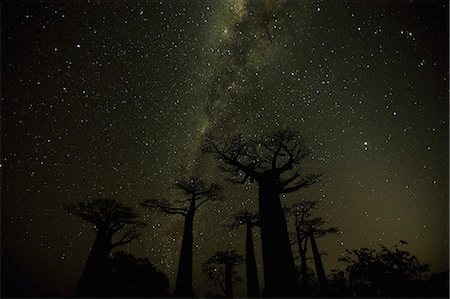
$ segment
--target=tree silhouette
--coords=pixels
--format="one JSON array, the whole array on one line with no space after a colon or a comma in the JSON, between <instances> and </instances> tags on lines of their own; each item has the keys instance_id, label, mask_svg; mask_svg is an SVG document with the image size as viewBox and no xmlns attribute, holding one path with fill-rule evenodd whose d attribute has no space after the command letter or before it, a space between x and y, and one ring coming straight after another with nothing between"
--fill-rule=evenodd
<instances>
[{"instance_id":1,"label":"tree silhouette","mask_svg":"<svg viewBox=\"0 0 450 299\"><path fill-rule=\"evenodd\" d=\"M298 249L301 262L301 286L304 293L309 294L309 279L306 254L307 250L308 234L306 229L305 224L311 216L311 210L316 206L316 202L312 201L304 201L306 202L299 203L286 208L285 209L289 215L293 215L295 223L295 236L297 240Z\"/></svg>"},{"instance_id":2,"label":"tree silhouette","mask_svg":"<svg viewBox=\"0 0 450 299\"><path fill-rule=\"evenodd\" d=\"M260 225L259 220L259 215L256 214L249 211L242 211L234 216L234 220L231 226L234 229L244 225L246 226L246 259L245 257L246 265L246 274L247 288L248 298L260 298L260 292L257 271L256 262L253 243L252 228Z\"/></svg>"},{"instance_id":3,"label":"tree silhouette","mask_svg":"<svg viewBox=\"0 0 450 299\"><path fill-rule=\"evenodd\" d=\"M112 249L123 245L128 244L138 237L138 230L146 224L138 220L139 216L132 208L111 199L100 198L79 202L69 203L64 206L69 215L75 215L88 222L92 223L96 232L95 240L75 292L75 297L96 296L103 296L105 287L105 275L107 260ZM119 234L115 241L112 239Z\"/></svg>"},{"instance_id":4,"label":"tree silhouette","mask_svg":"<svg viewBox=\"0 0 450 299\"><path fill-rule=\"evenodd\" d=\"M107 289L106 296L113 298L161 298L169 296L169 281L166 275L156 269L148 259L138 258L134 257L132 254L124 252L115 252L108 260L108 274L107 276L109 285Z\"/></svg>"},{"instance_id":5,"label":"tree silhouette","mask_svg":"<svg viewBox=\"0 0 450 299\"><path fill-rule=\"evenodd\" d=\"M303 159L308 156L309 152L296 131L288 130L283 130L267 136L246 138L240 136L219 141L210 136L206 138L203 151L214 155L220 162L219 168L223 171L231 174L230 181L238 183L244 183L249 179L257 182L259 191L259 210L260 216L265 288L267 296L282 297L295 297L298 293L297 276L290 243L285 216L280 201L280 194L291 193L315 183L319 180L320 175L310 175L301 177L297 167Z\"/></svg>"},{"instance_id":6,"label":"tree silhouette","mask_svg":"<svg viewBox=\"0 0 450 299\"><path fill-rule=\"evenodd\" d=\"M150 199L143 202L142 205L147 208L161 212L165 214L170 214L181 215L185 218L182 244L180 254L178 270L176 282L175 296L180 297L193 297L192 280L193 254L192 255L193 239L193 222L195 214L199 207L207 202L221 199L221 188L215 184L209 184L197 177L193 176L186 180L175 181L175 188L183 193L183 198L176 204L170 204L167 200L159 199Z\"/></svg>"},{"instance_id":7,"label":"tree silhouette","mask_svg":"<svg viewBox=\"0 0 450 299\"><path fill-rule=\"evenodd\" d=\"M405 250L400 250L396 244L390 248L383 246L378 250L363 248L351 251L346 250L348 255L337 260L344 263L346 267L344 271L339 271L334 274L334 282L339 281L335 285L345 286L347 289L346 295L357 297L414 297L419 293L420 283L424 278L424 274L428 271L428 265L420 263L416 257ZM404 241L400 241L400 246L407 243Z\"/></svg>"},{"instance_id":8,"label":"tree silhouette","mask_svg":"<svg viewBox=\"0 0 450 299\"><path fill-rule=\"evenodd\" d=\"M309 293L309 278L306 261L307 243L310 239L319 285L321 295L327 295L327 281L320 253L316 243L316 239L327 236L327 235L337 233L338 229L335 227L327 227L327 223L320 217L313 217L312 212L317 208L317 201L304 201L286 208L286 210L289 214L294 216L296 235L301 261L301 275L302 287L305 292Z\"/></svg>"},{"instance_id":9,"label":"tree silhouette","mask_svg":"<svg viewBox=\"0 0 450 299\"><path fill-rule=\"evenodd\" d=\"M243 257L234 250L225 250L223 251L216 251L202 266L203 272L207 275L209 280L216 284L220 286L220 287L224 293L226 298L233 298L233 286L234 282L241 281L241 279L236 272L235 267L243 262Z\"/></svg>"}]
</instances>

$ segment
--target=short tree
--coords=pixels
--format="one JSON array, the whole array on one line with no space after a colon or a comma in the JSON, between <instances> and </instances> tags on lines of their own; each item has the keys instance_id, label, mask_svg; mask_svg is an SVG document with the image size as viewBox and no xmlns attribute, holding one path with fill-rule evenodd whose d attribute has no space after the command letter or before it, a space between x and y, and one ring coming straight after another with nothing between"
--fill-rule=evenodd
<instances>
[{"instance_id":1,"label":"short tree","mask_svg":"<svg viewBox=\"0 0 450 299\"><path fill-rule=\"evenodd\" d=\"M109 284L107 289L106 296L112 298L164 298L169 297L169 281L166 275L157 269L155 267L147 258L136 258L133 254L121 251L113 253L109 258L108 269L108 274L107 276Z\"/></svg>"},{"instance_id":2,"label":"short tree","mask_svg":"<svg viewBox=\"0 0 450 299\"><path fill-rule=\"evenodd\" d=\"M424 278L428 270L428 265L420 263L418 259L407 251L399 249L399 245L405 245L406 241L400 241L400 243L388 248L381 245L379 250L363 248L350 251L346 250L347 256L337 259L346 265L345 270L334 273L334 281L338 281L341 286L345 285L350 296L359 297L409 297L417 294L417 287Z\"/></svg>"},{"instance_id":3,"label":"short tree","mask_svg":"<svg viewBox=\"0 0 450 299\"><path fill-rule=\"evenodd\" d=\"M221 251L216 251L202 266L203 272L208 276L208 280L218 285L222 289L224 293L226 298L233 298L233 284L238 281L241 281L241 279L236 272L235 267L243 262L243 257L234 250L225 250Z\"/></svg>"}]
</instances>

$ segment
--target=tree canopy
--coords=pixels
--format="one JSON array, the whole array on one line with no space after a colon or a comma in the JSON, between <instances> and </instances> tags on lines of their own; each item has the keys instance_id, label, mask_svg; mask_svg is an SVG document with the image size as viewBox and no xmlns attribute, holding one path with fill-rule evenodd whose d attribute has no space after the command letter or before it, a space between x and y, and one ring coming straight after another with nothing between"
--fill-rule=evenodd
<instances>
[{"instance_id":1,"label":"tree canopy","mask_svg":"<svg viewBox=\"0 0 450 299\"><path fill-rule=\"evenodd\" d=\"M428 270L428 265L420 263L418 259L407 251L399 248L399 245L406 245L406 241L401 240L400 243L388 248L381 245L379 250L363 248L350 251L346 249L347 255L338 260L347 266L343 271L339 271L334 274L334 284L341 291L345 290L348 295L358 297L385 297L414 296L417 290L418 282L423 280L425 275Z\"/></svg>"}]
</instances>

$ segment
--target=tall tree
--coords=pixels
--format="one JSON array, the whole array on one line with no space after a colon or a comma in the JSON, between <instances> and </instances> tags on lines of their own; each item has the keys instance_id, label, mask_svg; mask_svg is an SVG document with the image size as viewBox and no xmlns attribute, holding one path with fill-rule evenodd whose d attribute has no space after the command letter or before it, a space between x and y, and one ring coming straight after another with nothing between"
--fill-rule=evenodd
<instances>
[{"instance_id":1,"label":"tall tree","mask_svg":"<svg viewBox=\"0 0 450 299\"><path fill-rule=\"evenodd\" d=\"M225 250L223 251L217 251L202 265L203 271L207 276L209 280L216 284L218 284L223 291L226 298L234 298L233 289L233 284L236 282L241 280L236 271L235 267L243 262L243 257L234 250Z\"/></svg>"},{"instance_id":2,"label":"tall tree","mask_svg":"<svg viewBox=\"0 0 450 299\"><path fill-rule=\"evenodd\" d=\"M338 229L335 227L328 227L326 221L322 218L313 216L313 212L317 207L318 203L315 201L303 201L286 208L289 214L294 216L296 235L301 261L301 268L302 286L305 291L308 292L308 288L309 280L306 262L307 241L310 241L316 269L321 295L328 295L326 277L321 257L316 241L317 238L321 238L331 234L337 233Z\"/></svg>"},{"instance_id":3,"label":"tall tree","mask_svg":"<svg viewBox=\"0 0 450 299\"><path fill-rule=\"evenodd\" d=\"M79 202L69 203L64 206L69 215L75 215L88 222L94 224L96 236L80 280L75 291L75 297L81 297L102 296L105 288L105 274L108 258L112 249L123 245L128 244L138 237L138 230L146 224L139 220L139 215L131 208L111 199L100 198ZM117 236L115 241L112 239Z\"/></svg>"},{"instance_id":4,"label":"tall tree","mask_svg":"<svg viewBox=\"0 0 450 299\"><path fill-rule=\"evenodd\" d=\"M248 298L260 298L260 292L257 271L254 249L253 241L252 228L260 225L259 219L259 215L248 211L242 211L235 215L233 223L231 224L231 228L235 229L241 226L245 225L246 227L246 277Z\"/></svg>"},{"instance_id":5,"label":"tall tree","mask_svg":"<svg viewBox=\"0 0 450 299\"><path fill-rule=\"evenodd\" d=\"M203 150L214 155L220 163L220 169L231 174L230 180L237 183L244 183L249 179L257 182L259 192L259 206L265 286L266 296L275 297L294 297L298 295L298 287L297 276L290 243L285 216L280 201L280 194L291 193L319 181L320 175L301 176L297 166L310 154L296 131L284 130L268 136L246 138L240 136L219 141L208 135Z\"/></svg>"},{"instance_id":6,"label":"tall tree","mask_svg":"<svg viewBox=\"0 0 450 299\"><path fill-rule=\"evenodd\" d=\"M182 215L185 219L184 224L184 228L177 275L175 291L175 296L180 297L193 297L192 280L193 255L192 251L193 243L193 224L195 213L204 203L221 199L221 188L215 184L210 184L195 176L185 180L175 181L175 188L181 192L183 196L181 200L175 204L170 204L167 200L161 199L150 199L143 202L142 205L147 208L161 212L165 214L169 214Z\"/></svg>"},{"instance_id":7,"label":"tall tree","mask_svg":"<svg viewBox=\"0 0 450 299\"><path fill-rule=\"evenodd\" d=\"M296 238L301 262L301 285L304 295L309 295L309 277L308 273L306 253L307 253L307 244L308 238L307 229L307 222L311 216L311 211L316 205L316 201L306 201L285 208L286 212L294 217L295 233Z\"/></svg>"}]
</instances>

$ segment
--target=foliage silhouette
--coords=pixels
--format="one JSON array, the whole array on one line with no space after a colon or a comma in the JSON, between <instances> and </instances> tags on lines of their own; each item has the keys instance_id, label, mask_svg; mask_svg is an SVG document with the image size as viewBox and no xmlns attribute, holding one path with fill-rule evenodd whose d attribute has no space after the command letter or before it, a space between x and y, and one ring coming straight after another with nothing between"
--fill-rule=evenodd
<instances>
[{"instance_id":1,"label":"foliage silhouette","mask_svg":"<svg viewBox=\"0 0 450 299\"><path fill-rule=\"evenodd\" d=\"M156 269L148 259L136 258L132 254L124 252L115 252L108 260L108 275L107 275L109 286L106 290L106 296L109 297L148 298L163 298L169 296L169 281L166 275Z\"/></svg>"},{"instance_id":2,"label":"foliage silhouette","mask_svg":"<svg viewBox=\"0 0 450 299\"><path fill-rule=\"evenodd\" d=\"M397 244L389 248L381 245L379 250L364 248L350 251L346 250L348 255L338 260L346 264L346 268L342 271L335 271L333 278L333 284L334 294L340 296L363 297L416 297L419 293L419 288L428 270L428 265L420 263L416 257L405 250L401 250ZM407 243L404 241L400 241L400 246Z\"/></svg>"},{"instance_id":3,"label":"foliage silhouette","mask_svg":"<svg viewBox=\"0 0 450 299\"><path fill-rule=\"evenodd\" d=\"M112 199L100 198L67 204L64 207L69 215L75 215L88 222L92 223L96 232L96 236L91 250L81 277L75 291L75 297L81 297L102 296L106 285L105 276L106 266L110 253L112 249L123 245L128 244L138 237L138 230L146 224L138 220L139 216L132 208L124 205ZM119 234L115 241L112 239Z\"/></svg>"},{"instance_id":4,"label":"foliage silhouette","mask_svg":"<svg viewBox=\"0 0 450 299\"><path fill-rule=\"evenodd\" d=\"M217 251L202 265L202 269L204 273L208 276L208 280L216 284L221 288L224 293L226 298L233 298L233 284L236 282L241 281L241 279L236 272L235 267L243 262L243 257L234 250L224 250L222 251Z\"/></svg>"},{"instance_id":5,"label":"foliage silhouette","mask_svg":"<svg viewBox=\"0 0 450 299\"><path fill-rule=\"evenodd\" d=\"M245 259L246 263L246 272L247 292L248 298L260 298L260 292L258 278L254 248L253 242L252 227L260 225L259 215L248 211L242 211L235 215L233 223L231 224L231 228L235 229L241 226L246 225L246 255Z\"/></svg>"},{"instance_id":6,"label":"foliage silhouette","mask_svg":"<svg viewBox=\"0 0 450 299\"><path fill-rule=\"evenodd\" d=\"M259 191L259 204L265 288L266 295L270 297L294 297L298 295L298 285L296 271L289 238L285 216L280 201L280 194L291 193L315 183L319 181L320 175L310 175L302 177L299 171L295 169L309 154L302 138L298 137L298 132L291 130L283 130L267 136L246 138L243 135L219 141L208 135L202 151L213 154L220 163L219 168L223 171L231 174L230 181L237 183L245 183L249 180L257 182Z\"/></svg>"},{"instance_id":7,"label":"foliage silhouette","mask_svg":"<svg viewBox=\"0 0 450 299\"><path fill-rule=\"evenodd\" d=\"M175 188L182 193L183 197L177 204L170 204L167 200L161 199L150 199L143 202L142 205L149 209L158 211L167 214L181 215L185 218L182 244L180 254L175 291L175 296L180 297L193 297L192 280L193 255L192 251L193 243L193 224L195 213L201 205L209 201L221 200L222 189L216 184L210 184L195 176L193 176L188 179L175 182Z\"/></svg>"}]
</instances>

